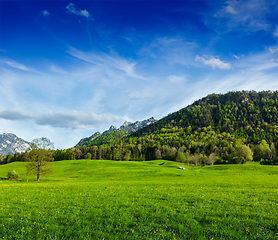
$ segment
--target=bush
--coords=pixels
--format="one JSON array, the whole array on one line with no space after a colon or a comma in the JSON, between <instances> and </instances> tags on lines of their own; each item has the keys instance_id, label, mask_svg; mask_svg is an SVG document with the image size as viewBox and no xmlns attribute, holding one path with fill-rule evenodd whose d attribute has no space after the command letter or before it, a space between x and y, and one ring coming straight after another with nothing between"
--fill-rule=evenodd
<instances>
[{"instance_id":1,"label":"bush","mask_svg":"<svg viewBox=\"0 0 278 240\"><path fill-rule=\"evenodd\" d=\"M85 156L85 159L91 159L92 158L92 154L88 152Z\"/></svg>"},{"instance_id":2,"label":"bush","mask_svg":"<svg viewBox=\"0 0 278 240\"><path fill-rule=\"evenodd\" d=\"M278 157L277 156L273 159L262 159L261 157L260 164L263 165L278 165Z\"/></svg>"},{"instance_id":3,"label":"bush","mask_svg":"<svg viewBox=\"0 0 278 240\"><path fill-rule=\"evenodd\" d=\"M7 178L11 180L13 179L14 180L18 180L19 178L19 174L15 172L17 171L13 170L9 170L7 173Z\"/></svg>"}]
</instances>

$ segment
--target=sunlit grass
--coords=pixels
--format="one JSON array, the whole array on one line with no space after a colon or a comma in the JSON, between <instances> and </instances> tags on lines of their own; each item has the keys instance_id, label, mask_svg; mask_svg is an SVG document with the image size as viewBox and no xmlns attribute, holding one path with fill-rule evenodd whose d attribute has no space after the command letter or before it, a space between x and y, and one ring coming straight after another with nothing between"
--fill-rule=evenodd
<instances>
[{"instance_id":1,"label":"sunlit grass","mask_svg":"<svg viewBox=\"0 0 278 240\"><path fill-rule=\"evenodd\" d=\"M0 238L5 239L278 239L278 168L271 166L261 166L255 163L243 165L208 166L203 168L184 170L177 169L177 163L162 160L147 162L126 162L77 160L71 161L54 162L54 175L41 178L41 182L37 183L35 177L31 178L26 176L24 171L25 163L14 163L0 166L0 178L5 178L8 169L15 169L20 175L21 181L0 180Z\"/></svg>"}]
</instances>

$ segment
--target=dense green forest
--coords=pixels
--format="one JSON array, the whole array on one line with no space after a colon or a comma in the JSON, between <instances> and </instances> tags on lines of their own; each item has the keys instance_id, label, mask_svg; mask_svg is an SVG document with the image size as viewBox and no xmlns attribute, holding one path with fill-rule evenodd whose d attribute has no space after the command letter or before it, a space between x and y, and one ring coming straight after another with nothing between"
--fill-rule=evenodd
<instances>
[{"instance_id":1,"label":"dense green forest","mask_svg":"<svg viewBox=\"0 0 278 240\"><path fill-rule=\"evenodd\" d=\"M145 160L162 159L175 160L189 164L199 165L202 164L211 164L242 163L253 160L262 162L260 164L278 164L278 158L277 154L278 144L278 114L277 110L278 106L278 92L265 91L261 92L249 91L237 91L224 94L211 94L176 112L172 113L158 121L143 128L131 135L127 136L121 131L115 131L104 135L85 145L75 147L70 149L53 151L53 156L56 161L68 159L81 159L85 158L96 159L129 160ZM24 161L28 152L24 153L5 156L0 159L4 163L15 161Z\"/></svg>"}]
</instances>

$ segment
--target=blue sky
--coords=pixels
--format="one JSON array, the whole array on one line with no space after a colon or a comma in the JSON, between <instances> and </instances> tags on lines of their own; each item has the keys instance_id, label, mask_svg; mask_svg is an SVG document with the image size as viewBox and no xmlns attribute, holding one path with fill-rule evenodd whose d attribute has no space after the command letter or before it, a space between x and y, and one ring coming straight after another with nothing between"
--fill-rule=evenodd
<instances>
[{"instance_id":1,"label":"blue sky","mask_svg":"<svg viewBox=\"0 0 278 240\"><path fill-rule=\"evenodd\" d=\"M125 121L143 120L152 117L159 119L192 103L208 94L240 90L278 90L278 4L276 0L233 0L223 1L217 0L127 1L83 1L47 0L29 1L1 0L0 8L0 133L13 133L30 142L33 138L48 137L58 149L73 147L81 138L90 136L97 131L103 132L112 124L118 127Z\"/></svg>"}]
</instances>

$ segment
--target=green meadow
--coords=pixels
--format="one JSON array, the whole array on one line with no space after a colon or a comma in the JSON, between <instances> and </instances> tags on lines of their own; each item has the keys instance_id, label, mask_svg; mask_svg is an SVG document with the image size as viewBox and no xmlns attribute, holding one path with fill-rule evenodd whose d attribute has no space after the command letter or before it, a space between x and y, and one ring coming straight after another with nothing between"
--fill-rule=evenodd
<instances>
[{"instance_id":1,"label":"green meadow","mask_svg":"<svg viewBox=\"0 0 278 240\"><path fill-rule=\"evenodd\" d=\"M84 160L54 162L54 174L45 177L41 177L40 182L36 182L36 178L25 176L25 163L17 162L0 166L0 239L133 239L278 239L278 166L264 166L254 163L239 165L222 165L208 166L186 170L178 169L175 162L160 160L144 162L127 162ZM15 169L20 175L20 181L6 180L7 171Z\"/></svg>"}]
</instances>

